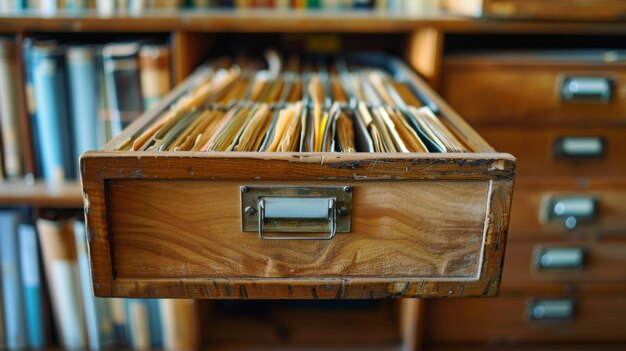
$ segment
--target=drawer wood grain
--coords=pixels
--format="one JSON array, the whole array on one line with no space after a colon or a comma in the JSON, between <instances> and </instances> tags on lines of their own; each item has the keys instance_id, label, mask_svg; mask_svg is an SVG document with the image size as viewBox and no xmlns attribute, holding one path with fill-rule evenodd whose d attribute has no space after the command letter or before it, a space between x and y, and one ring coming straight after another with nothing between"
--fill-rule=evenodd
<instances>
[{"instance_id":1,"label":"drawer wood grain","mask_svg":"<svg viewBox=\"0 0 626 351\"><path fill-rule=\"evenodd\" d=\"M601 55L598 59L587 62L573 61L568 58L547 58L540 55L479 54L451 56L443 60L442 96L469 121L478 126L594 126L626 126L626 65L625 61L604 62ZM561 93L569 78L591 78L605 80L610 90L610 98L606 101L566 101Z\"/></svg>"}]
</instances>

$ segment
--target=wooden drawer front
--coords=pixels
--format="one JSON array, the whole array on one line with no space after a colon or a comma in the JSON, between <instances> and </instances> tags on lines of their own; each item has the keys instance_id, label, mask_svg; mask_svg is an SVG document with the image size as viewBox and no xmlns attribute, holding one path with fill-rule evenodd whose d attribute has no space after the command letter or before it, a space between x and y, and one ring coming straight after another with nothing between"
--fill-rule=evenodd
<instances>
[{"instance_id":1,"label":"wooden drawer front","mask_svg":"<svg viewBox=\"0 0 626 351\"><path fill-rule=\"evenodd\" d=\"M483 0L485 13L495 15L514 16L544 18L552 18L605 19L616 19L622 17L626 14L626 6L622 0L596 0L588 1L566 0L553 0L548 2L541 0Z\"/></svg>"},{"instance_id":2,"label":"wooden drawer front","mask_svg":"<svg viewBox=\"0 0 626 351\"><path fill-rule=\"evenodd\" d=\"M529 292L538 293L550 291L562 291L564 284L608 284L596 289L605 290L611 288L610 284L617 290L624 291L626 279L626 242L622 241L611 242L610 241L597 242L568 243L560 242L515 242L510 244L507 249L502 286L502 292Z\"/></svg>"},{"instance_id":3,"label":"wooden drawer front","mask_svg":"<svg viewBox=\"0 0 626 351\"><path fill-rule=\"evenodd\" d=\"M232 298L364 298L398 296L478 296L498 293L505 226L508 221L508 202L512 182L504 180L458 179L458 175L437 180L425 179L414 172L427 166L418 162L411 166L403 159L388 159L386 164L361 160L359 168L341 169L348 159L326 160L324 164L310 163L308 156L296 163L293 156L258 159L249 154L207 157L195 163L182 157L169 159L168 179L156 179L163 171L157 158L119 158L115 169L108 167L106 158L83 156L84 170L97 172L108 181L84 182L85 193L96 194L93 187L104 187L105 198L87 195L89 227L108 228L109 235L92 235L91 250L96 294L108 296L154 296ZM350 186L353 194L351 232L337 234L332 240L286 241L260 240L257 233L241 231L240 191L243 186ZM396 174L398 181L385 181L383 174ZM319 181L324 174L335 174L335 180ZM107 216L102 215L104 200L107 205Z\"/></svg>"},{"instance_id":4,"label":"wooden drawer front","mask_svg":"<svg viewBox=\"0 0 626 351\"><path fill-rule=\"evenodd\" d=\"M496 148L516 155L518 162L518 175L524 179L528 177L583 176L618 176L626 174L626 163L623 158L626 151L626 129L596 129L580 128L544 129L496 128L477 128L481 135Z\"/></svg>"},{"instance_id":5,"label":"wooden drawer front","mask_svg":"<svg viewBox=\"0 0 626 351\"><path fill-rule=\"evenodd\" d=\"M626 342L626 298L622 297L606 298L560 299L550 306L551 299L543 300L539 297L502 297L485 300L472 299L468 300L427 300L428 323L425 323L425 336L428 342L437 343L463 343L516 344L542 342ZM549 303L542 306L542 300Z\"/></svg>"},{"instance_id":6,"label":"wooden drawer front","mask_svg":"<svg viewBox=\"0 0 626 351\"><path fill-rule=\"evenodd\" d=\"M484 56L474 57L458 57L445 59L443 69L442 94L447 101L468 120L476 125L489 126L507 125L528 126L532 125L549 126L581 126L626 125L626 64L601 65L597 64L569 64L530 58L522 59ZM610 88L610 97L605 100L599 97L596 101L566 101L562 92L569 78L595 78L599 80L605 80Z\"/></svg>"},{"instance_id":7,"label":"wooden drawer front","mask_svg":"<svg viewBox=\"0 0 626 351\"><path fill-rule=\"evenodd\" d=\"M595 19L614 20L623 18L626 13L626 4L621 0L590 0L586 1L574 0L553 0L549 1L539 0L479 0L475 1L461 0L443 0L443 7L453 12L472 15L498 16L549 19Z\"/></svg>"},{"instance_id":8,"label":"wooden drawer front","mask_svg":"<svg viewBox=\"0 0 626 351\"><path fill-rule=\"evenodd\" d=\"M511 219L511 240L526 240L531 238L568 237L575 237L582 234L589 235L607 235L621 237L626 233L626 183L619 180L607 180L596 178L592 178L588 180L580 180L565 178L556 178L539 182L529 182L521 183L517 188L513 206L515 211Z\"/></svg>"}]
</instances>

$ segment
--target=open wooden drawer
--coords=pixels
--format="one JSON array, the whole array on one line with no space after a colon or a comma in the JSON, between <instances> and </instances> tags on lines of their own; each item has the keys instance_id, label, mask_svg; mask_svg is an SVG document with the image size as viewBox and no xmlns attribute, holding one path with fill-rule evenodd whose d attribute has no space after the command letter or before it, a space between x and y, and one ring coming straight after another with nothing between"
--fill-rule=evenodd
<instances>
[{"instance_id":1,"label":"open wooden drawer","mask_svg":"<svg viewBox=\"0 0 626 351\"><path fill-rule=\"evenodd\" d=\"M409 87L419 100L438 114L452 132L473 152L459 153L227 152L175 151L115 151L131 137L158 119L169 107L203 78L209 68L202 68L176 89L154 110L139 118L118 137L98 151L84 153L81 158L82 183L95 294L99 296L131 297L210 298L312 298L463 297L492 296L499 292L516 161L511 155L497 153L418 77L400 61L389 57L363 57L357 59L378 66Z\"/></svg>"}]
</instances>

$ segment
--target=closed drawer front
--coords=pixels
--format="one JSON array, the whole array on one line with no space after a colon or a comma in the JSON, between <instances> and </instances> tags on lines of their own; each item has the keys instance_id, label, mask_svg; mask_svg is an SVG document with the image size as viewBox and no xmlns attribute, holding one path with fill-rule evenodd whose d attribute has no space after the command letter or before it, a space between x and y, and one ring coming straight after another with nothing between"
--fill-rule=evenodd
<instances>
[{"instance_id":1,"label":"closed drawer front","mask_svg":"<svg viewBox=\"0 0 626 351\"><path fill-rule=\"evenodd\" d=\"M541 342L626 342L626 297L602 298L579 298L527 296L523 297L507 297L501 296L494 299L482 300L473 299L467 300L427 300L426 312L429 317L425 327L425 338L429 343L460 343L517 344Z\"/></svg>"},{"instance_id":2,"label":"closed drawer front","mask_svg":"<svg viewBox=\"0 0 626 351\"><path fill-rule=\"evenodd\" d=\"M515 154L518 161L518 175L521 180L530 177L544 177L549 178L561 176L618 176L626 174L626 163L623 156L626 151L626 129L555 128L537 129L515 128L496 128L482 127L477 130L494 148Z\"/></svg>"},{"instance_id":3,"label":"closed drawer front","mask_svg":"<svg viewBox=\"0 0 626 351\"><path fill-rule=\"evenodd\" d=\"M546 242L511 242L507 249L503 274L502 291L508 293L515 293L524 292L535 293L556 292L568 289L579 289L591 292L623 294L626 288L626 241L609 241L570 243L562 241L548 241Z\"/></svg>"},{"instance_id":4,"label":"closed drawer front","mask_svg":"<svg viewBox=\"0 0 626 351\"><path fill-rule=\"evenodd\" d=\"M539 182L525 182L518 184L513 206L515 211L511 219L511 240L526 240L532 238L551 238L576 237L580 235L607 236L622 237L626 231L626 183L620 180L613 180L594 178L581 180L566 178L554 178Z\"/></svg>"},{"instance_id":5,"label":"closed drawer front","mask_svg":"<svg viewBox=\"0 0 626 351\"><path fill-rule=\"evenodd\" d=\"M391 59L384 64L398 77L402 77L424 104L436 110L443 120L474 153L403 153L117 151L133 135L148 126L180 96L205 77L202 69L176 90L161 105L161 109L148 113L100 151L82 155L81 166L95 293L100 296L137 297L237 298L372 298L414 296L490 296L498 293L516 161L509 155L498 154L418 78L402 64Z\"/></svg>"},{"instance_id":6,"label":"closed drawer front","mask_svg":"<svg viewBox=\"0 0 626 351\"><path fill-rule=\"evenodd\" d=\"M598 53L596 60L572 62L576 54L551 57L538 53L518 56L514 55L496 54L454 56L444 59L442 89L444 98L469 121L480 126L513 125L524 127L533 125L540 126L589 126L622 125L626 124L626 65L621 61L614 63L603 63L602 59L608 54Z\"/></svg>"},{"instance_id":7,"label":"closed drawer front","mask_svg":"<svg viewBox=\"0 0 626 351\"><path fill-rule=\"evenodd\" d=\"M623 17L626 12L626 5L620 0L605 0L583 1L570 0L552 1L548 2L540 0L482 0L485 13L489 13L494 15L509 16L514 15L516 16L552 19L557 18L600 19L615 19Z\"/></svg>"},{"instance_id":8,"label":"closed drawer front","mask_svg":"<svg viewBox=\"0 0 626 351\"><path fill-rule=\"evenodd\" d=\"M626 5L620 0L595 0L591 1L569 0L548 1L536 0L484 0L480 1L448 0L442 2L444 8L454 13L459 13L474 16L478 14L493 16L500 16L508 18L512 16L524 18L555 19L583 19L587 20L594 19L614 20L623 18L626 13Z\"/></svg>"}]
</instances>

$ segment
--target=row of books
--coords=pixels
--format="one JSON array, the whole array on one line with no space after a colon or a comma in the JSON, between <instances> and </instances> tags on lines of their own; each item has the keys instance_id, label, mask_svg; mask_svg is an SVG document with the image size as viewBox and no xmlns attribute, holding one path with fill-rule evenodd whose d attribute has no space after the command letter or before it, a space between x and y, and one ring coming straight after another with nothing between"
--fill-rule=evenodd
<instances>
[{"instance_id":1,"label":"row of books","mask_svg":"<svg viewBox=\"0 0 626 351\"><path fill-rule=\"evenodd\" d=\"M0 349L41 349L50 347L50 331L56 330L60 346L65 349L83 349L98 350L113 347L127 347L138 350L158 349L175 350L192 350L196 345L197 320L193 300L148 299L112 299L98 298L93 295L84 221L75 220L72 213L48 213L37 220L36 226L25 224L23 210L1 210L0 215L0 287ZM48 321L50 314L56 329ZM40 265L39 251L44 265Z\"/></svg>"},{"instance_id":2,"label":"row of books","mask_svg":"<svg viewBox=\"0 0 626 351\"><path fill-rule=\"evenodd\" d=\"M97 149L121 131L132 120L159 100L171 88L170 69L170 50L166 45L139 41L109 43L104 45L76 44L63 44L53 40L37 40L28 38L24 40L21 54L24 68L24 88L22 84L18 61L19 51L12 37L0 38L0 129L2 133L2 162L6 178L19 178L25 175L26 144L28 139L32 141L36 175L52 183L77 177L79 155L84 151ZM21 118L24 100L29 118L30 136Z\"/></svg>"},{"instance_id":3,"label":"row of books","mask_svg":"<svg viewBox=\"0 0 626 351\"><path fill-rule=\"evenodd\" d=\"M439 0L114 0L7 0L0 3L0 12L11 13L27 10L35 10L50 15L60 11L77 11L96 10L101 14L111 14L119 12L140 13L147 10L162 9L190 9L223 8L245 9L260 8L289 9L323 9L342 10L357 9L400 10L412 10L416 11L439 8Z\"/></svg>"},{"instance_id":4,"label":"row of books","mask_svg":"<svg viewBox=\"0 0 626 351\"><path fill-rule=\"evenodd\" d=\"M117 150L150 151L218 151L309 152L366 152L407 153L446 152L459 153L471 151L456 136L445 120L436 115L429 107L425 106L409 85L396 79L380 68L347 61L343 58L328 60L322 58L302 63L298 57L291 58L284 70L279 54L270 52L268 56L268 69L260 69L261 62L239 58L235 63L219 68L219 61L199 79L196 85L153 121L127 140L116 146Z\"/></svg>"}]
</instances>

